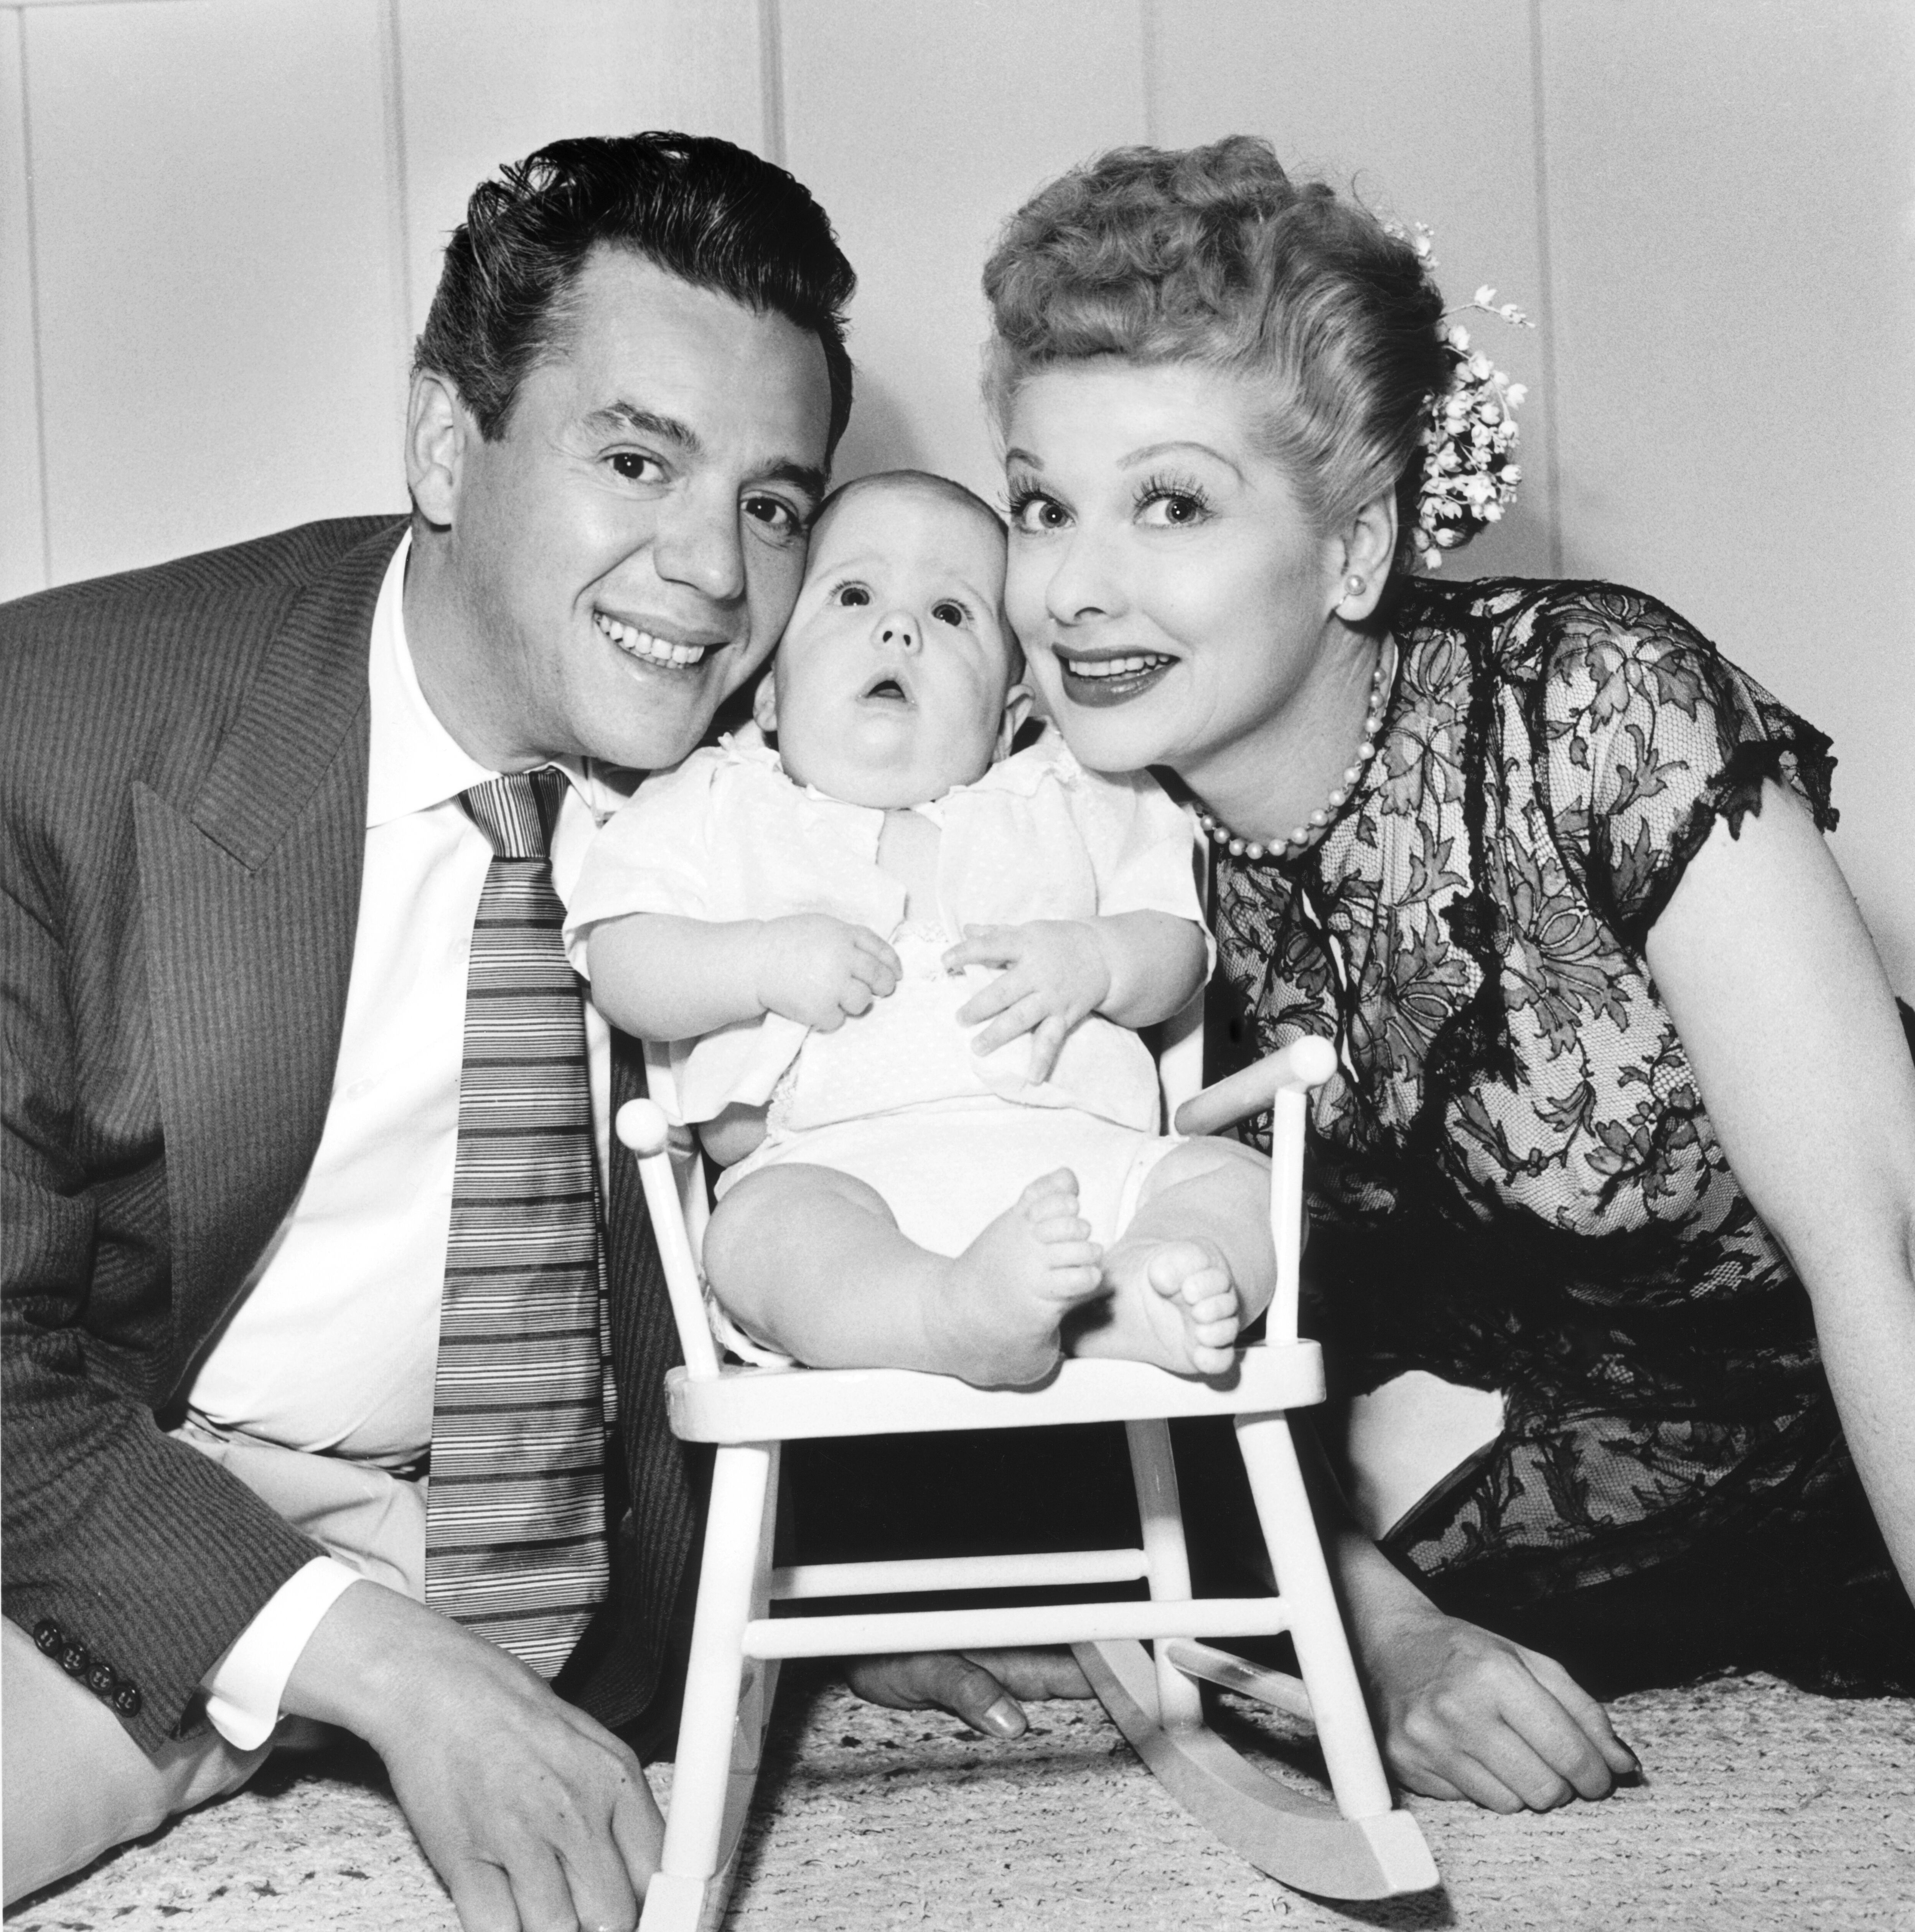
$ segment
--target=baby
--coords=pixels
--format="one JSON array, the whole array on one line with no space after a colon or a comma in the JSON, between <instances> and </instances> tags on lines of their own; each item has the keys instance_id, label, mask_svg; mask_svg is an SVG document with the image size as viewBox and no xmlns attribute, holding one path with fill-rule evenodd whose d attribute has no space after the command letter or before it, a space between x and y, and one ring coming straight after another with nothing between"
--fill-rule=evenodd
<instances>
[{"instance_id":1,"label":"baby","mask_svg":"<svg viewBox=\"0 0 1915 1932\"><path fill-rule=\"evenodd\" d=\"M1154 1065L1133 1030L1176 1012L1202 983L1208 965L1186 819L1145 775L1114 779L1084 772L1054 733L1011 753L1032 699L1001 610L1006 539L996 515L960 485L915 471L863 478L833 494L816 522L803 589L755 708L776 749L727 740L647 782L599 836L572 900L567 938L613 1023L671 1048L683 1109L724 1172L704 1254L713 1294L746 1333L814 1366L896 1366L945 1372L982 1385L1025 1385L1047 1375L1061 1352L1139 1358L1190 1374L1226 1370L1240 1328L1266 1305L1274 1281L1263 1158L1235 1143L1160 1136Z\"/></svg>"}]
</instances>

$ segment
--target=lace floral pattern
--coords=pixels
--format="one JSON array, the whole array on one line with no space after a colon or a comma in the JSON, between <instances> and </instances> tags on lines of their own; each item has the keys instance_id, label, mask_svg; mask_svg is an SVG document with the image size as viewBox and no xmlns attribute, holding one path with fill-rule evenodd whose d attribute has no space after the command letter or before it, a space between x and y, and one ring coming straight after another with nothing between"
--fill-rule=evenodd
<instances>
[{"instance_id":1,"label":"lace floral pattern","mask_svg":"<svg viewBox=\"0 0 1915 1932\"><path fill-rule=\"evenodd\" d=\"M1645 936L1718 818L1738 828L1774 778L1830 827L1829 743L1654 600L1612 585L1496 582L1412 586L1397 632L1403 662L1376 760L1323 842L1287 862L1218 858L1215 906L1231 1039L1245 1059L1310 1033L1336 1044L1342 1070L1317 1096L1312 1125L1312 1316L1344 1388L1355 1392L1413 1367L1505 1395L1504 1436L1392 1533L1392 1550L1429 1576L1495 1562L1516 1594L1538 1594L1641 1568L1740 1506L1808 1496L1844 1466L1804 1292L1728 1168L1643 956Z\"/></svg>"}]
</instances>

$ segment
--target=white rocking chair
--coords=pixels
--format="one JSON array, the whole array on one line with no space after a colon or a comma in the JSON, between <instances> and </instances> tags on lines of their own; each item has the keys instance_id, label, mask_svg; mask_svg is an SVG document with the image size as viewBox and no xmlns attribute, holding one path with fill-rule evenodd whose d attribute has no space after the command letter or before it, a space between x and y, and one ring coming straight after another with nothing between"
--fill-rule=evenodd
<instances>
[{"instance_id":1,"label":"white rocking chair","mask_svg":"<svg viewBox=\"0 0 1915 1932\"><path fill-rule=\"evenodd\" d=\"M653 1096L621 1108L617 1131L638 1156L687 1365L667 1376L671 1423L680 1438L717 1446L663 1864L646 1898L641 1932L714 1932L725 1908L782 1658L1070 1643L1098 1696L1144 1762L1185 1807L1258 1868L1301 1892L1366 1900L1430 1888L1438 1875L1415 1819L1392 1804L1317 1536L1286 1414L1324 1399L1320 1350L1296 1334L1305 1095L1334 1070L1328 1044L1306 1040L1199 1095L1175 1114L1181 1131L1205 1133L1274 1104L1271 1211L1278 1273L1264 1341L1242 1348L1231 1377L1193 1381L1142 1363L1070 1359L1040 1389L992 1390L924 1372L725 1364L708 1322L697 1254L708 1210L700 1160L671 1146L668 1070L654 1064ZM1125 1424L1142 1524L1141 1549L773 1567L779 1446L787 1439L1112 1422ZM1280 1595L1193 1599L1168 1419L1231 1416ZM1316 1724L1335 1807L1277 1784L1244 1760L1205 1724L1198 1678L1255 1696ZM771 1618L771 1603L855 1595L1110 1583L1148 1579L1150 1600ZM1256 1669L1203 1640L1289 1633L1301 1679ZM1193 1036L1163 1056L1167 1090L1198 1050Z\"/></svg>"}]
</instances>

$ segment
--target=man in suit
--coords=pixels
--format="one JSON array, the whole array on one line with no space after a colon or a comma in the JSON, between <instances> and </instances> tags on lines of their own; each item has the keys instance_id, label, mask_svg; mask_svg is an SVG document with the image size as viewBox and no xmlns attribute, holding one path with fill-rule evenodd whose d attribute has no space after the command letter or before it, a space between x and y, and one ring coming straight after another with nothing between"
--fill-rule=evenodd
<instances>
[{"instance_id":1,"label":"man in suit","mask_svg":"<svg viewBox=\"0 0 1915 1932\"><path fill-rule=\"evenodd\" d=\"M851 404L841 315L854 280L821 210L788 175L722 142L659 135L557 143L475 193L418 349L407 437L410 519L326 524L21 602L0 616L0 786L4 786L7 1856L11 1898L250 1776L284 1719L337 1724L371 1742L467 1928L632 1924L659 1826L632 1749L656 1702L694 1527L692 1496L659 1386L674 1351L662 1282L629 1162L607 1161L606 1120L642 1078L630 1047L587 1017L576 1088L603 1240L605 1388L592 1348L590 1504L560 1650L538 1669L502 1649L501 1616L458 1597L458 1537L429 1532L448 1383L437 1354L474 1121L461 1112L475 916L502 861L563 898L585 841L634 772L678 760L770 652L797 593L809 524ZM506 850L473 800L539 767L534 851Z\"/></svg>"}]
</instances>

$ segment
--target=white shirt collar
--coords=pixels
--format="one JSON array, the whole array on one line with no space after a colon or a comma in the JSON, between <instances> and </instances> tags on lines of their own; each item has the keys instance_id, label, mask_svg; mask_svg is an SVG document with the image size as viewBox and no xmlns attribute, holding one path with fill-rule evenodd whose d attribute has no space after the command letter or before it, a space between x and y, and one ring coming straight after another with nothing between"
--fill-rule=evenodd
<instances>
[{"instance_id":1,"label":"white shirt collar","mask_svg":"<svg viewBox=\"0 0 1915 1932\"><path fill-rule=\"evenodd\" d=\"M369 666L370 742L366 826L370 830L443 802L500 775L472 758L454 740L423 695L407 637L404 616L404 590L411 540L410 530L401 539L382 582L371 628ZM629 795L636 777L593 761L563 756L548 761L563 770L597 819L603 819Z\"/></svg>"},{"instance_id":2,"label":"white shirt collar","mask_svg":"<svg viewBox=\"0 0 1915 1932\"><path fill-rule=\"evenodd\" d=\"M439 804L499 775L470 757L452 737L423 696L405 633L403 608L404 586L411 542L410 531L401 541L383 581L371 625L369 666L370 748L367 822L368 830Z\"/></svg>"}]
</instances>

